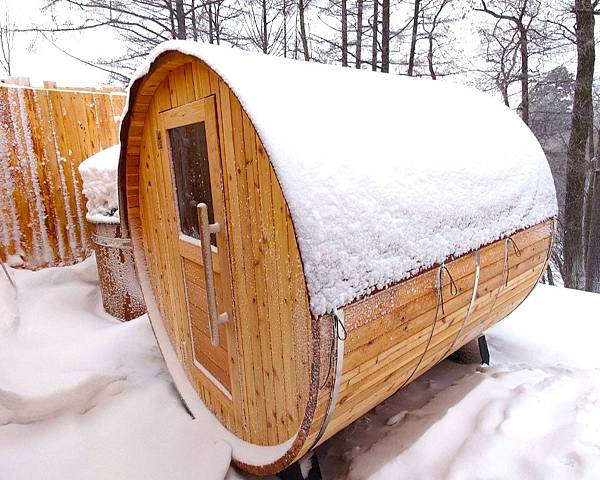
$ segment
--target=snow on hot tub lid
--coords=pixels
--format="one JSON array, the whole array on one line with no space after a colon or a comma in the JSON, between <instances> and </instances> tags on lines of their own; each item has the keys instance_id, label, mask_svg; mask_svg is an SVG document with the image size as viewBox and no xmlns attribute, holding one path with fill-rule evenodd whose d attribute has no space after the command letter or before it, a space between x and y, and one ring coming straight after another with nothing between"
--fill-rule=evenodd
<instances>
[{"instance_id":1,"label":"snow on hot tub lid","mask_svg":"<svg viewBox=\"0 0 600 480\"><path fill-rule=\"evenodd\" d=\"M160 53L178 51L201 59L220 75L236 95L252 121L270 157L290 210L303 262L312 313L317 316L412 275L453 255L460 255L554 216L557 211L554 185L546 159L537 140L517 115L494 98L468 87L447 82L402 77L281 58L188 41L168 41L155 48L133 78L142 78Z\"/></svg>"},{"instance_id":2,"label":"snow on hot tub lid","mask_svg":"<svg viewBox=\"0 0 600 480\"><path fill-rule=\"evenodd\" d=\"M100 151L89 157L80 164L78 168L83 181L82 192L87 197L86 209L87 207L86 219L93 223L119 224L117 171L119 159L120 145L118 144Z\"/></svg>"}]
</instances>

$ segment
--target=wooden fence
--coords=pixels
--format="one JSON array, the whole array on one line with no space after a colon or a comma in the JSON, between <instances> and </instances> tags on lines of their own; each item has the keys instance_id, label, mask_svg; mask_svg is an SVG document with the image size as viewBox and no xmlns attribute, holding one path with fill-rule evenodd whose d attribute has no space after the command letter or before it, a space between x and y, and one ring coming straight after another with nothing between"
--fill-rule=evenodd
<instances>
[{"instance_id":1,"label":"wooden fence","mask_svg":"<svg viewBox=\"0 0 600 480\"><path fill-rule=\"evenodd\" d=\"M25 267L33 269L70 264L83 260L91 251L91 243L85 217L85 200L81 192L81 179L77 167L87 157L118 142L118 130L125 99L123 91L82 89L57 89L53 83L47 81L42 88L0 84L0 258L19 254Z\"/></svg>"}]
</instances>

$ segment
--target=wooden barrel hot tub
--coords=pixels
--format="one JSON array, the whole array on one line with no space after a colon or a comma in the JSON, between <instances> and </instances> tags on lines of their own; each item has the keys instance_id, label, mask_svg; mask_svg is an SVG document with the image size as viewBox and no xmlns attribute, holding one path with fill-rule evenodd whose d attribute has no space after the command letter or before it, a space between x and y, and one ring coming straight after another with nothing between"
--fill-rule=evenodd
<instances>
[{"instance_id":1,"label":"wooden barrel hot tub","mask_svg":"<svg viewBox=\"0 0 600 480\"><path fill-rule=\"evenodd\" d=\"M112 223L90 222L93 231L92 240L96 257L103 306L106 312L119 319L125 321L131 320L144 314L146 310L142 294L136 278L130 239L121 237L121 228L119 224Z\"/></svg>"},{"instance_id":2,"label":"wooden barrel hot tub","mask_svg":"<svg viewBox=\"0 0 600 480\"><path fill-rule=\"evenodd\" d=\"M122 123L119 171L121 221L125 234L131 236L136 269L155 334L181 396L194 416L208 409L219 419L238 466L254 474L272 474L285 468L514 310L530 293L543 272L551 249L556 203L553 183L541 147L516 115L503 106L470 89L274 58L188 42L167 42L152 53L147 67L131 85L128 110ZM369 99L348 106L348 94ZM421 132L434 132L429 142Z\"/></svg>"}]
</instances>

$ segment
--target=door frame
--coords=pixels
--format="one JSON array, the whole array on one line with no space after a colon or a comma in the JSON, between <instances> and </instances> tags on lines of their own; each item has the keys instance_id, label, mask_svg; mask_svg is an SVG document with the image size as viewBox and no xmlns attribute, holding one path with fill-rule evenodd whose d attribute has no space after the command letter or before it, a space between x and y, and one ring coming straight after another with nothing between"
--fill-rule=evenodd
<instances>
[{"instance_id":1,"label":"door frame","mask_svg":"<svg viewBox=\"0 0 600 480\"><path fill-rule=\"evenodd\" d=\"M237 352L236 343L235 312L233 306L233 291L231 270L223 172L223 160L221 154L215 94L158 113L158 139L161 161L167 162L173 194L172 200L175 207L178 242L177 248L182 265L181 270L181 278L186 296L187 320L185 324L190 341L190 346L186 348L186 356L192 359L193 365L230 399L232 399L230 388L222 384L196 356L196 352L183 259L187 259L204 269L200 240L182 233L173 160L168 130L204 121L207 149L214 222L220 223L221 229L216 233L217 247L211 245L213 272L219 273L220 283L214 287L221 290L222 310L228 314L229 322L217 328L224 328L227 333L224 337L228 359L227 371L230 384L235 380L233 355Z\"/></svg>"}]
</instances>

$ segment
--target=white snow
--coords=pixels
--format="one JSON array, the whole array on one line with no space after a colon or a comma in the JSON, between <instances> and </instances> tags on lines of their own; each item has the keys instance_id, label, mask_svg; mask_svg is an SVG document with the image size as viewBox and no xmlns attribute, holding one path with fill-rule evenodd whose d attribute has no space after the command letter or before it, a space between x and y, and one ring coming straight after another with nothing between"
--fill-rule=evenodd
<instances>
[{"instance_id":1,"label":"white snow","mask_svg":"<svg viewBox=\"0 0 600 480\"><path fill-rule=\"evenodd\" d=\"M329 441L320 451L328 475L343 475L350 479L542 479L600 479L600 358L596 344L600 330L597 311L600 306L600 295L592 294L543 285L539 285L526 302L515 312L488 332L492 366L486 367L460 365L445 361Z\"/></svg>"},{"instance_id":2,"label":"white snow","mask_svg":"<svg viewBox=\"0 0 600 480\"><path fill-rule=\"evenodd\" d=\"M122 324L102 311L93 257L78 265L33 272L11 269L19 288L17 301L7 280L0 274L0 326L9 314L18 317L16 325L0 334L0 479L125 478L129 480L246 478L228 466L231 454L230 439L208 413L192 421L181 403L166 370L146 316ZM600 300L598 295L540 285L516 312L489 332L492 367L464 366L445 361L318 448L324 478L377 479L561 479L594 480L600 477L600 356L597 352Z\"/></svg>"},{"instance_id":3,"label":"white snow","mask_svg":"<svg viewBox=\"0 0 600 480\"><path fill-rule=\"evenodd\" d=\"M171 41L157 47L133 78L139 78L149 71L151 61L167 50L177 50L204 60L228 83L251 118L271 158L292 215L302 257L313 314L319 315L445 260L448 256L461 254L556 215L557 208L553 180L540 145L518 116L494 98L468 87L448 83L388 75L248 53L241 50L189 42Z\"/></svg>"},{"instance_id":4,"label":"white snow","mask_svg":"<svg viewBox=\"0 0 600 480\"><path fill-rule=\"evenodd\" d=\"M119 223L117 177L117 171L119 159L120 145L118 144L105 149L88 158L79 165L79 171L81 175L83 183L82 190L87 199L87 212L86 217L88 221L99 223Z\"/></svg>"}]
</instances>

